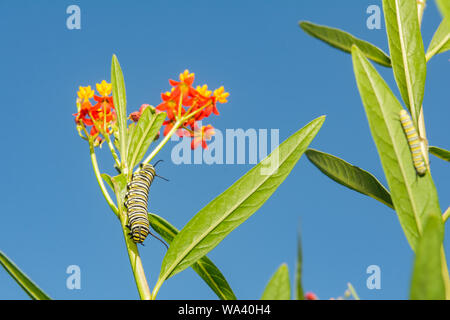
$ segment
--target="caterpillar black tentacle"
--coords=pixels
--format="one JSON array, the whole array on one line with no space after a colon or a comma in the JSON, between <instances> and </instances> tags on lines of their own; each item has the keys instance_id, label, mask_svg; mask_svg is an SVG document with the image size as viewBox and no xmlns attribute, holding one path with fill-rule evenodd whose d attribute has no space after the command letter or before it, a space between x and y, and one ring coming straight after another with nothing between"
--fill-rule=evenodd
<instances>
[{"instance_id":1,"label":"caterpillar black tentacle","mask_svg":"<svg viewBox=\"0 0 450 320\"><path fill-rule=\"evenodd\" d=\"M427 169L422 152L420 143L420 139L409 114L403 108L400 112L400 120L404 131L407 138L408 142L411 152L415 169L418 175L422 176L426 173Z\"/></svg>"}]
</instances>

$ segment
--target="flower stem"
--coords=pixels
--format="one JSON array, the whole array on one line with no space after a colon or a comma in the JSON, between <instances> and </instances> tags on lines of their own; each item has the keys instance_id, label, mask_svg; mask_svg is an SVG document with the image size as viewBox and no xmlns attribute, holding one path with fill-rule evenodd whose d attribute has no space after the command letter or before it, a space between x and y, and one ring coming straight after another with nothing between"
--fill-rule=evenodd
<instances>
[{"instance_id":1,"label":"flower stem","mask_svg":"<svg viewBox=\"0 0 450 320\"><path fill-rule=\"evenodd\" d=\"M95 151L93 144L92 139L89 139L89 141L90 155L95 175L98 183L102 192L103 196L113 212L118 216L118 210L116 206L110 196L108 191L107 190L100 173L97 160L96 158Z\"/></svg>"},{"instance_id":2,"label":"flower stem","mask_svg":"<svg viewBox=\"0 0 450 320\"><path fill-rule=\"evenodd\" d=\"M445 212L443 214L443 222L445 223L449 217L450 215L450 205Z\"/></svg>"},{"instance_id":3,"label":"flower stem","mask_svg":"<svg viewBox=\"0 0 450 320\"><path fill-rule=\"evenodd\" d=\"M355 300L360 300L360 299L354 288L351 283L348 283L348 288L353 296Z\"/></svg>"},{"instance_id":4,"label":"flower stem","mask_svg":"<svg viewBox=\"0 0 450 320\"><path fill-rule=\"evenodd\" d=\"M172 128L169 132L164 138L158 145L151 153L143 162L143 164L148 164L164 146L170 139L172 135L176 132L183 123L184 121L183 117L182 119L177 120L173 127Z\"/></svg>"},{"instance_id":5,"label":"flower stem","mask_svg":"<svg viewBox=\"0 0 450 320\"><path fill-rule=\"evenodd\" d=\"M105 140L106 139L112 155L118 168L120 168L121 164L117 154L115 150L114 146L111 141L112 140L108 137L110 136L106 134L105 136Z\"/></svg>"}]
</instances>

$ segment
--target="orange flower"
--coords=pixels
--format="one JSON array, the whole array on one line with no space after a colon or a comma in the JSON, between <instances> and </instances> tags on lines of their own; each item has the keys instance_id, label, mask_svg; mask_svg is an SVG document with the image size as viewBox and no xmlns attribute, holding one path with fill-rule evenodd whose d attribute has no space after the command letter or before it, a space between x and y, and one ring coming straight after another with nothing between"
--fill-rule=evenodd
<instances>
[{"instance_id":1,"label":"orange flower","mask_svg":"<svg viewBox=\"0 0 450 320\"><path fill-rule=\"evenodd\" d=\"M175 119L175 114L179 113L178 112L180 96L178 95L174 92L176 90L172 90L172 92L161 93L161 97L163 101L163 102L156 107L156 111L157 110L161 112L166 112L170 120L171 119Z\"/></svg>"},{"instance_id":2,"label":"orange flower","mask_svg":"<svg viewBox=\"0 0 450 320\"><path fill-rule=\"evenodd\" d=\"M177 136L184 137L188 136L192 138L191 148L195 148L201 144L203 148L207 148L207 142L214 133L213 127L209 125L200 129L198 127L197 122L208 117L212 114L219 115L217 108L217 103L226 103L229 93L225 91L223 86L213 91L209 90L207 85L198 86L194 89L193 84L196 75L186 70L179 75L179 82L171 79L168 81L172 87L171 90L161 94L162 102L155 108L157 113L166 111L168 119L163 122L164 127L163 133L166 137L178 121L179 128L176 132ZM135 122L139 120L141 113L141 109L130 114L129 118Z\"/></svg>"},{"instance_id":3,"label":"orange flower","mask_svg":"<svg viewBox=\"0 0 450 320\"><path fill-rule=\"evenodd\" d=\"M116 117L112 96L109 96L113 87L104 80L100 84L96 84L97 91L99 92L100 96L95 95L90 86L84 87L79 87L77 107L78 107L78 112L74 114L77 125L77 128L81 129L87 126L92 126L89 132L89 135L95 137L96 145L100 144L103 141L99 134L110 134L112 130L111 129ZM92 105L90 100L93 97L97 104Z\"/></svg>"},{"instance_id":4,"label":"orange flower","mask_svg":"<svg viewBox=\"0 0 450 320\"><path fill-rule=\"evenodd\" d=\"M215 134L214 129L211 125L206 125L208 126L203 126L199 129L197 126L193 133L193 138L191 142L191 149L195 149L201 144L203 149L207 149L208 148L206 140L211 140L212 136Z\"/></svg>"}]
</instances>

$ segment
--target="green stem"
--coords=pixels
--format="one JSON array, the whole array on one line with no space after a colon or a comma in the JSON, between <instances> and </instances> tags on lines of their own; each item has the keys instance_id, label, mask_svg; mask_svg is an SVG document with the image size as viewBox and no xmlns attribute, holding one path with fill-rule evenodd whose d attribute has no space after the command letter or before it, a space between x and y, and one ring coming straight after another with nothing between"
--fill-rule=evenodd
<instances>
[{"instance_id":1,"label":"green stem","mask_svg":"<svg viewBox=\"0 0 450 320\"><path fill-rule=\"evenodd\" d=\"M446 260L445 252L443 244L441 247L441 269L444 282L445 290L445 294L446 300L450 300L450 280L448 268Z\"/></svg>"},{"instance_id":2,"label":"green stem","mask_svg":"<svg viewBox=\"0 0 450 320\"><path fill-rule=\"evenodd\" d=\"M152 300L155 300L160 288L162 285L164 281L165 280L159 279L158 280L153 290L152 295Z\"/></svg>"},{"instance_id":3,"label":"green stem","mask_svg":"<svg viewBox=\"0 0 450 320\"><path fill-rule=\"evenodd\" d=\"M422 106L419 113L417 121L418 125L418 129L419 137L421 138L421 142L420 144L422 153L425 159L426 167L427 165L428 170L430 170L429 160L428 147L428 142L426 136L426 132L424 120L423 109L423 104ZM423 16L426 5L426 0L417 0L418 19L419 23L419 28L421 25Z\"/></svg>"},{"instance_id":4,"label":"green stem","mask_svg":"<svg viewBox=\"0 0 450 320\"><path fill-rule=\"evenodd\" d=\"M105 138L106 139L110 150L113 157L118 168L120 168L121 164L117 154L115 150L114 145L112 143L110 138L109 137L106 133Z\"/></svg>"},{"instance_id":5,"label":"green stem","mask_svg":"<svg viewBox=\"0 0 450 320\"><path fill-rule=\"evenodd\" d=\"M158 145L151 153L143 162L143 164L148 164L164 146L170 139L172 135L176 132L186 119L182 118L178 120L177 120L173 127L160 143Z\"/></svg>"},{"instance_id":6,"label":"green stem","mask_svg":"<svg viewBox=\"0 0 450 320\"><path fill-rule=\"evenodd\" d=\"M360 300L360 299L354 288L351 283L348 283L348 288L353 296L355 300Z\"/></svg>"},{"instance_id":7,"label":"green stem","mask_svg":"<svg viewBox=\"0 0 450 320\"><path fill-rule=\"evenodd\" d=\"M92 139L89 139L89 141L90 155L95 175L98 183L102 192L103 196L113 212L118 216L118 210L116 206L110 196L108 191L107 190L103 180L100 173L97 160L96 158L95 151L92 141Z\"/></svg>"},{"instance_id":8,"label":"green stem","mask_svg":"<svg viewBox=\"0 0 450 320\"><path fill-rule=\"evenodd\" d=\"M450 215L450 205L445 212L443 214L443 222L445 223L449 217Z\"/></svg>"}]
</instances>

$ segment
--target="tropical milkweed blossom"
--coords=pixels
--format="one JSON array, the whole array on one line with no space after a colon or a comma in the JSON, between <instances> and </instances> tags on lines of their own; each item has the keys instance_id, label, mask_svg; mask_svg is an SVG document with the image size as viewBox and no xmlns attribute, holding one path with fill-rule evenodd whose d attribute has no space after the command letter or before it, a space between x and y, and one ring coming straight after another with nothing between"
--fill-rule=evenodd
<instances>
[{"instance_id":1,"label":"tropical milkweed blossom","mask_svg":"<svg viewBox=\"0 0 450 320\"><path fill-rule=\"evenodd\" d=\"M163 132L164 136L168 135L174 128L174 126L178 127L176 134L181 137L192 137L191 148L194 149L200 145L205 149L207 148L207 142L214 134L214 128L210 125L199 127L199 121L210 116L211 114L220 115L216 105L219 103L226 103L229 93L225 91L223 86L213 91L209 90L206 84L193 88L195 74L186 70L179 75L179 81L170 79L168 83L172 86L171 90L161 94L162 101L156 108L156 112L167 112L167 118L163 124L165 127ZM130 118L137 123L143 111L149 105L142 105L139 111L134 112L130 114Z\"/></svg>"},{"instance_id":2,"label":"tropical milkweed blossom","mask_svg":"<svg viewBox=\"0 0 450 320\"><path fill-rule=\"evenodd\" d=\"M103 80L102 82L96 84L96 88L99 95L95 95L95 91L91 89L91 86L84 87L80 86L78 91L77 106L78 112L74 114L78 130L81 136L87 138L85 135L88 135L94 138L96 145L100 145L103 141L102 135L104 136L112 133L114 123L116 119L116 115L112 95L111 97L112 85ZM92 97L96 103L94 106L91 102ZM88 134L87 127L91 127Z\"/></svg>"}]
</instances>

